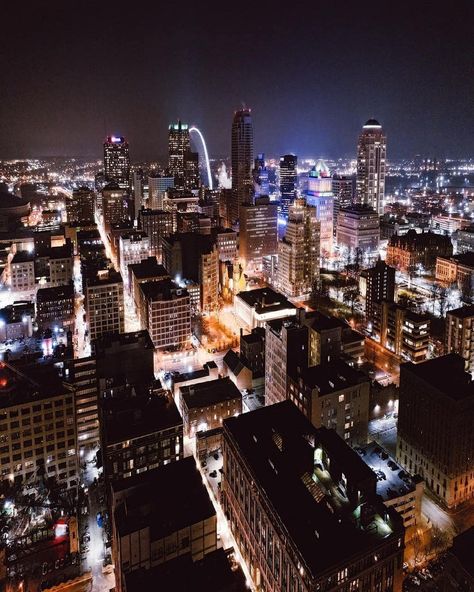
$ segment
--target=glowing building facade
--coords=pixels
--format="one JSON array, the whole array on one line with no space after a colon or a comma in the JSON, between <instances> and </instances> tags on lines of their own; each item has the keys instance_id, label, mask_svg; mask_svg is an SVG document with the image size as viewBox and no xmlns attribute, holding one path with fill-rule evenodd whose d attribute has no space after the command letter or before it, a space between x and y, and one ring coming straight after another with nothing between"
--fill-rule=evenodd
<instances>
[{"instance_id":1,"label":"glowing building facade","mask_svg":"<svg viewBox=\"0 0 474 592\"><path fill-rule=\"evenodd\" d=\"M130 165L129 146L124 137L116 136L108 136L104 143L104 172L105 178L108 183L114 182L118 184L121 189L129 189L130 175Z\"/></svg>"},{"instance_id":2,"label":"glowing building facade","mask_svg":"<svg viewBox=\"0 0 474 592\"><path fill-rule=\"evenodd\" d=\"M369 119L364 126L358 140L356 197L357 203L369 206L377 212L379 216L383 214L384 210L385 179L386 167L386 137L379 122L374 119Z\"/></svg>"}]
</instances>

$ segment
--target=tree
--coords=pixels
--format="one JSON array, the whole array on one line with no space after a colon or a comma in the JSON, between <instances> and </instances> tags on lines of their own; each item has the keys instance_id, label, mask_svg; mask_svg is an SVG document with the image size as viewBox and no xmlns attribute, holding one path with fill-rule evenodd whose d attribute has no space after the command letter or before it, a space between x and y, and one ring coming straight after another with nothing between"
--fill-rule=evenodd
<instances>
[{"instance_id":1,"label":"tree","mask_svg":"<svg viewBox=\"0 0 474 592\"><path fill-rule=\"evenodd\" d=\"M343 301L346 303L350 303L352 315L354 311L355 304L358 300L360 296L360 293L357 287L353 287L345 290L343 296Z\"/></svg>"}]
</instances>

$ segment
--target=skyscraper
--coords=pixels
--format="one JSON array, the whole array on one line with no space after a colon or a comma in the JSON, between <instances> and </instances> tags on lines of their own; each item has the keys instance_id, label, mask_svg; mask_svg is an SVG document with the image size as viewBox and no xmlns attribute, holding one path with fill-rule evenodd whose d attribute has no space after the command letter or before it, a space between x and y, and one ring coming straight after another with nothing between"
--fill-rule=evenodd
<instances>
[{"instance_id":1,"label":"skyscraper","mask_svg":"<svg viewBox=\"0 0 474 592\"><path fill-rule=\"evenodd\" d=\"M312 168L309 172L308 181L308 188L305 194L307 204L315 207L317 219L321 225L321 232L320 236L321 244L321 256L326 257L331 255L333 248L334 205L334 200L332 190L332 179L328 168L324 161L318 161L317 165Z\"/></svg>"},{"instance_id":2,"label":"skyscraper","mask_svg":"<svg viewBox=\"0 0 474 592\"><path fill-rule=\"evenodd\" d=\"M130 165L129 146L124 137L116 136L108 136L104 143L104 172L107 183L114 182L118 184L121 189L128 189L130 181Z\"/></svg>"},{"instance_id":3,"label":"skyscraper","mask_svg":"<svg viewBox=\"0 0 474 592\"><path fill-rule=\"evenodd\" d=\"M254 187L254 193L255 197L269 195L269 184L268 171L265 164L265 157L263 153L258 154L254 161L253 175Z\"/></svg>"},{"instance_id":4,"label":"skyscraper","mask_svg":"<svg viewBox=\"0 0 474 592\"><path fill-rule=\"evenodd\" d=\"M292 154L288 154L280 157L280 178L281 208L282 212L286 217L288 214L289 206L292 204L296 196L297 180L297 156Z\"/></svg>"},{"instance_id":5,"label":"skyscraper","mask_svg":"<svg viewBox=\"0 0 474 592\"><path fill-rule=\"evenodd\" d=\"M369 119L364 126L358 142L357 168L356 198L358 203L367 205L373 208L379 215L383 215L384 207L385 175L386 167L386 137L379 122L374 119Z\"/></svg>"},{"instance_id":6,"label":"skyscraper","mask_svg":"<svg viewBox=\"0 0 474 592\"><path fill-rule=\"evenodd\" d=\"M190 146L189 126L179 121L169 125L169 138L168 142L169 156L169 160L168 164L169 174L175 178L175 187L182 188L185 186L185 155L191 151Z\"/></svg>"},{"instance_id":7,"label":"skyscraper","mask_svg":"<svg viewBox=\"0 0 474 592\"><path fill-rule=\"evenodd\" d=\"M255 200L255 204L243 204L240 209L240 258L245 268L255 267L256 269L260 269L262 264L262 258L269 255L276 254L278 246L277 243L278 230L277 221L277 203L271 202L268 197L260 197Z\"/></svg>"},{"instance_id":8,"label":"skyscraper","mask_svg":"<svg viewBox=\"0 0 474 592\"><path fill-rule=\"evenodd\" d=\"M320 244L320 224L317 220L315 207L307 206L305 199L297 199L289 208L285 237L279 244L278 281L278 288L288 297L300 297L311 292L319 276Z\"/></svg>"},{"instance_id":9,"label":"skyscraper","mask_svg":"<svg viewBox=\"0 0 474 592\"><path fill-rule=\"evenodd\" d=\"M230 216L232 223L238 222L240 204L245 203L250 203L252 199L253 178L252 177L253 153L253 127L250 109L245 108L235 112L232 125L232 140L231 153L232 175L232 200Z\"/></svg>"}]
</instances>

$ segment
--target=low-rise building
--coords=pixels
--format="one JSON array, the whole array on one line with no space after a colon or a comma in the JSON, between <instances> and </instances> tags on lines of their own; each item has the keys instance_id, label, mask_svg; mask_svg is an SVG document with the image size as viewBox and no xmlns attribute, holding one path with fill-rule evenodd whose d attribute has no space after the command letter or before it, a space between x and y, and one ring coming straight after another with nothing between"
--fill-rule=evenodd
<instances>
[{"instance_id":1,"label":"low-rise building","mask_svg":"<svg viewBox=\"0 0 474 592\"><path fill-rule=\"evenodd\" d=\"M33 293L35 289L35 257L33 253L26 251L17 251L13 257L10 265L11 273L10 280L12 292L26 292Z\"/></svg>"},{"instance_id":2,"label":"low-rise building","mask_svg":"<svg viewBox=\"0 0 474 592\"><path fill-rule=\"evenodd\" d=\"M388 244L386 260L387 264L407 273L413 273L419 264L426 269L430 269L435 266L437 257L450 257L453 253L453 246L451 240L448 236L436 234L429 231L427 232L417 233L414 229L410 229L404 236L393 235Z\"/></svg>"},{"instance_id":3,"label":"low-rise building","mask_svg":"<svg viewBox=\"0 0 474 592\"><path fill-rule=\"evenodd\" d=\"M185 436L193 437L197 432L211 430L221 426L224 419L232 416L239 415L242 411L242 396L240 391L228 376L215 380L202 382L187 386L179 387L179 401L181 414L183 418Z\"/></svg>"},{"instance_id":4,"label":"low-rise building","mask_svg":"<svg viewBox=\"0 0 474 592\"><path fill-rule=\"evenodd\" d=\"M13 340L32 336L33 332L34 306L32 302L28 301L16 301L0 310L0 341Z\"/></svg>"},{"instance_id":5,"label":"low-rise building","mask_svg":"<svg viewBox=\"0 0 474 592\"><path fill-rule=\"evenodd\" d=\"M462 254L456 255L449 257L437 257L436 262L436 280L448 285L456 284L458 288L466 298L470 298L474 293L474 252L467 252Z\"/></svg>"},{"instance_id":6,"label":"low-rise building","mask_svg":"<svg viewBox=\"0 0 474 592\"><path fill-rule=\"evenodd\" d=\"M120 236L119 241L119 255L120 269L124 283L128 288L129 284L129 273L128 266L134 264L138 264L149 257L150 253L150 242L148 236L142 231L133 231Z\"/></svg>"},{"instance_id":7,"label":"low-rise building","mask_svg":"<svg viewBox=\"0 0 474 592\"><path fill-rule=\"evenodd\" d=\"M288 317L296 314L296 307L288 301L286 297L270 288L262 288L248 291L240 292L235 296L234 303L234 309L235 313L248 328L250 330L258 326L263 327L265 323L271 320Z\"/></svg>"},{"instance_id":8,"label":"low-rise building","mask_svg":"<svg viewBox=\"0 0 474 592\"><path fill-rule=\"evenodd\" d=\"M37 291L36 304L36 320L39 328L43 331L49 329L53 331L61 328L65 330L74 332L75 316L75 304L74 285L70 283L67 285L40 289Z\"/></svg>"},{"instance_id":9,"label":"low-rise building","mask_svg":"<svg viewBox=\"0 0 474 592\"><path fill-rule=\"evenodd\" d=\"M140 310L140 284L150 282L154 282L169 279L169 275L165 268L157 262L156 256L152 256L143 259L138 263L132 264L128 266L128 281L129 287L138 313Z\"/></svg>"}]
</instances>

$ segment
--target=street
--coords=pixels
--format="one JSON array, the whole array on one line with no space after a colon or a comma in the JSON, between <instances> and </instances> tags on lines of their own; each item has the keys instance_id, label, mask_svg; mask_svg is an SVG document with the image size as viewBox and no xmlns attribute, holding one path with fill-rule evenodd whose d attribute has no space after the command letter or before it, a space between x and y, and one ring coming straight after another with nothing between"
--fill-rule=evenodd
<instances>
[{"instance_id":1,"label":"street","mask_svg":"<svg viewBox=\"0 0 474 592\"><path fill-rule=\"evenodd\" d=\"M398 384L400 369L400 360L397 356L383 347L378 343L366 336L365 343L365 353L367 360L382 370L390 376L390 381Z\"/></svg>"}]
</instances>

